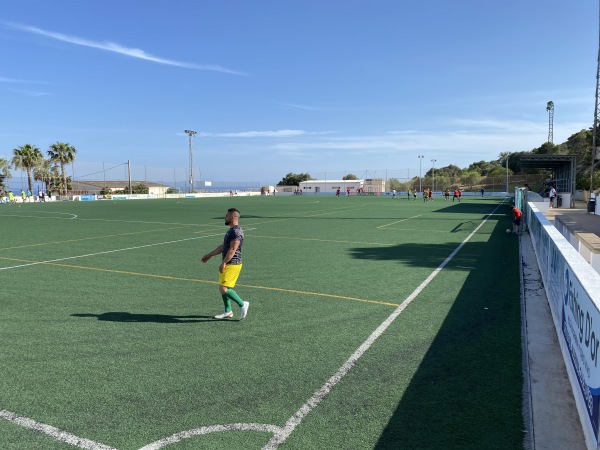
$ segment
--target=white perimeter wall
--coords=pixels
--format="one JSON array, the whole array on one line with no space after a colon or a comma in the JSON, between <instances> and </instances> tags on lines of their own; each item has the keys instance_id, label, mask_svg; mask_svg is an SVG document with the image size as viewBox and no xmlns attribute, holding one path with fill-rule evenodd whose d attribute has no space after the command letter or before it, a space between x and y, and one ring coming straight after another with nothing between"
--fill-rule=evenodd
<instances>
[{"instance_id":1,"label":"white perimeter wall","mask_svg":"<svg viewBox=\"0 0 600 450\"><path fill-rule=\"evenodd\" d=\"M545 217L531 201L527 206L527 222L534 247L562 353L572 386L587 445L590 450L595 450L598 445L598 434L600 403L600 276L554 226Z\"/></svg>"}]
</instances>

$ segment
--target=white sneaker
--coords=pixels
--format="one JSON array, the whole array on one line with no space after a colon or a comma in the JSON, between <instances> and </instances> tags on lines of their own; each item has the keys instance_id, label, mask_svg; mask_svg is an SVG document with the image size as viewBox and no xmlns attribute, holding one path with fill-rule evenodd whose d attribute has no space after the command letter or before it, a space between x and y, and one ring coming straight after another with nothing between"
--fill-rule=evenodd
<instances>
[{"instance_id":1,"label":"white sneaker","mask_svg":"<svg viewBox=\"0 0 600 450\"><path fill-rule=\"evenodd\" d=\"M231 312L224 312L220 314L215 315L214 318L217 319L221 319L232 318L233 316L233 311L229 311Z\"/></svg>"},{"instance_id":2,"label":"white sneaker","mask_svg":"<svg viewBox=\"0 0 600 450\"><path fill-rule=\"evenodd\" d=\"M244 319L246 317L248 310L249 306L249 302L245 301L244 301L243 305L240 310L240 320Z\"/></svg>"}]
</instances>

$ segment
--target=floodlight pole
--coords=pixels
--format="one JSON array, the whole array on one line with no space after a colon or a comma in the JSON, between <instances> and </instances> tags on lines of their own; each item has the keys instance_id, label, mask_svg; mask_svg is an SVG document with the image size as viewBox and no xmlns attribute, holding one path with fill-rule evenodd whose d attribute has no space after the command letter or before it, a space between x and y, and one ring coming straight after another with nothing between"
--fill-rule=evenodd
<instances>
[{"instance_id":1,"label":"floodlight pole","mask_svg":"<svg viewBox=\"0 0 600 450\"><path fill-rule=\"evenodd\" d=\"M432 159L432 176L433 180L432 185L433 186L432 191L435 191L435 165L436 159Z\"/></svg>"},{"instance_id":2,"label":"floodlight pole","mask_svg":"<svg viewBox=\"0 0 600 450\"><path fill-rule=\"evenodd\" d=\"M509 168L508 164L509 160L509 154L507 154L506 159L506 187L507 197L509 193Z\"/></svg>"},{"instance_id":3,"label":"floodlight pole","mask_svg":"<svg viewBox=\"0 0 600 450\"><path fill-rule=\"evenodd\" d=\"M594 188L593 186L594 182L594 171L596 163L596 159L600 158L600 154L597 147L598 121L598 109L600 73L600 26L599 29L599 43L597 63L596 85L595 102L594 122L593 127L592 142L590 180L590 199ZM600 10L599 12L599 25L600 23Z\"/></svg>"},{"instance_id":4,"label":"floodlight pole","mask_svg":"<svg viewBox=\"0 0 600 450\"><path fill-rule=\"evenodd\" d=\"M197 134L197 132L192 130L184 130L184 132L188 135L189 147L189 192L191 193L194 191L193 186L193 146L192 144L193 136Z\"/></svg>"},{"instance_id":5,"label":"floodlight pole","mask_svg":"<svg viewBox=\"0 0 600 450\"><path fill-rule=\"evenodd\" d=\"M553 101L549 101L548 100L546 109L549 113L549 117L548 140L547 142L552 144L553 142L553 123L554 109L554 105Z\"/></svg>"},{"instance_id":6,"label":"floodlight pole","mask_svg":"<svg viewBox=\"0 0 600 450\"><path fill-rule=\"evenodd\" d=\"M130 195L132 194L131 175L131 173L130 160L127 161L128 180L128 190Z\"/></svg>"},{"instance_id":7,"label":"floodlight pole","mask_svg":"<svg viewBox=\"0 0 600 450\"><path fill-rule=\"evenodd\" d=\"M419 161L419 174L420 188L420 192L422 192L422 175L421 166L422 160L424 157L424 155L418 155Z\"/></svg>"}]
</instances>

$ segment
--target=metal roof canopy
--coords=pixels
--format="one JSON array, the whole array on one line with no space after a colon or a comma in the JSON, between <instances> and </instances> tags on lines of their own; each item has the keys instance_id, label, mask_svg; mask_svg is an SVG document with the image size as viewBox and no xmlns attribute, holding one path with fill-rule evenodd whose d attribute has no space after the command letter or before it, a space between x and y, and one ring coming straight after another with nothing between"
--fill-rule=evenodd
<instances>
[{"instance_id":1,"label":"metal roof canopy","mask_svg":"<svg viewBox=\"0 0 600 450\"><path fill-rule=\"evenodd\" d=\"M519 162L521 168L547 169L553 171L553 180L556 184L556 188L559 192L569 192L575 196L576 176L576 155L527 155L520 158Z\"/></svg>"}]
</instances>

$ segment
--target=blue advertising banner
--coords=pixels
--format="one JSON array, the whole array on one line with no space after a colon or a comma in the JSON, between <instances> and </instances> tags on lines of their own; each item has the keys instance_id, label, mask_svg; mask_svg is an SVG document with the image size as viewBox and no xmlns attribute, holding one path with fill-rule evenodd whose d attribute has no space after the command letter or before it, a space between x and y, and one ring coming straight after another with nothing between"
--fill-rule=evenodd
<instances>
[{"instance_id":1,"label":"blue advertising banner","mask_svg":"<svg viewBox=\"0 0 600 450\"><path fill-rule=\"evenodd\" d=\"M570 358L576 373L578 382L596 439L598 435L598 424L600 405L600 373L598 369L598 353L600 345L600 314L590 298L582 287L577 278L566 268L564 279L565 294L562 309L562 332L569 350Z\"/></svg>"}]
</instances>

